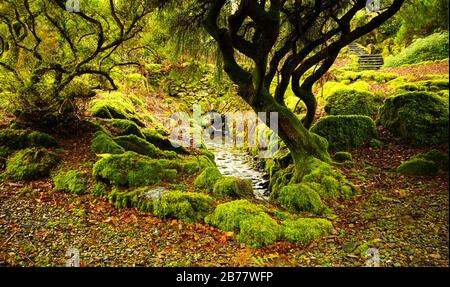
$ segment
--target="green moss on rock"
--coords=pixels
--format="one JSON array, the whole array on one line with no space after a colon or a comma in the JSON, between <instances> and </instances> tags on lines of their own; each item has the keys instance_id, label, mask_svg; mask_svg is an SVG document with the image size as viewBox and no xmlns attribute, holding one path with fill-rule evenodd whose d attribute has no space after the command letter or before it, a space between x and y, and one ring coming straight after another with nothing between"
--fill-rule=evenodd
<instances>
[{"instance_id":1,"label":"green moss on rock","mask_svg":"<svg viewBox=\"0 0 450 287\"><path fill-rule=\"evenodd\" d=\"M278 223L263 211L265 210L260 206L245 200L237 200L218 205L212 214L206 218L206 222L225 231L231 231L237 233L237 240L240 242L255 246L267 245L273 242L278 238L280 232Z\"/></svg>"},{"instance_id":2,"label":"green moss on rock","mask_svg":"<svg viewBox=\"0 0 450 287\"><path fill-rule=\"evenodd\" d=\"M118 92L114 92L108 95L104 95L102 98L93 100L90 107L91 111L93 115L100 118L117 119L128 119L134 116L136 112L134 107L131 101L127 100L122 93Z\"/></svg>"},{"instance_id":3,"label":"green moss on rock","mask_svg":"<svg viewBox=\"0 0 450 287\"><path fill-rule=\"evenodd\" d=\"M162 134L157 129L153 128L148 128L141 130L144 135L146 140L162 150L166 150L173 151L180 154L189 154L189 152L183 147L182 146L178 147L174 147L168 137Z\"/></svg>"},{"instance_id":4,"label":"green moss on rock","mask_svg":"<svg viewBox=\"0 0 450 287\"><path fill-rule=\"evenodd\" d=\"M78 195L83 194L87 191L87 184L88 180L85 174L82 172L74 170L71 170L66 172L62 171L58 172L53 178L54 186L55 190L73 193Z\"/></svg>"},{"instance_id":5,"label":"green moss on rock","mask_svg":"<svg viewBox=\"0 0 450 287\"><path fill-rule=\"evenodd\" d=\"M93 141L92 139L91 149L94 153L101 154L107 153L110 154L120 154L125 152L125 149L118 144L107 134L101 131L98 131L94 136Z\"/></svg>"},{"instance_id":6,"label":"green moss on rock","mask_svg":"<svg viewBox=\"0 0 450 287\"><path fill-rule=\"evenodd\" d=\"M380 107L382 103L382 99L378 97L374 94L370 92L350 89L337 89L326 99L326 103L324 108L326 112L330 115L363 115L372 117L376 116Z\"/></svg>"},{"instance_id":7,"label":"green moss on rock","mask_svg":"<svg viewBox=\"0 0 450 287\"><path fill-rule=\"evenodd\" d=\"M8 178L19 180L31 180L38 179L49 176L52 168L56 166L60 160L59 155L44 148L38 148L29 148L18 151L8 158L6 164L6 169L4 175Z\"/></svg>"},{"instance_id":8,"label":"green moss on rock","mask_svg":"<svg viewBox=\"0 0 450 287\"><path fill-rule=\"evenodd\" d=\"M432 176L437 174L438 172L438 168L436 164L432 161L421 158L413 158L403 163L398 167L397 168L397 172L401 173L402 174L413 176Z\"/></svg>"},{"instance_id":9,"label":"green moss on rock","mask_svg":"<svg viewBox=\"0 0 450 287\"><path fill-rule=\"evenodd\" d=\"M311 129L311 131L323 137L328 141L330 149L333 149L338 151L349 150L353 148L361 147L366 145L373 139L378 137L377 129L374 122L370 117L358 115L340 115L338 116L326 116L318 120L316 124Z\"/></svg>"},{"instance_id":10,"label":"green moss on rock","mask_svg":"<svg viewBox=\"0 0 450 287\"><path fill-rule=\"evenodd\" d=\"M299 212L311 212L317 214L322 214L326 209L318 193L307 185L303 184L290 184L282 188L279 194L279 200L283 206L289 210Z\"/></svg>"},{"instance_id":11,"label":"green moss on rock","mask_svg":"<svg viewBox=\"0 0 450 287\"><path fill-rule=\"evenodd\" d=\"M211 212L214 207L215 203L214 199L207 195L206 194L191 192L174 191L165 194L157 201L154 202L153 207L153 211L154 215L163 218L177 218L187 222L203 221L206 216Z\"/></svg>"},{"instance_id":12,"label":"green moss on rock","mask_svg":"<svg viewBox=\"0 0 450 287\"><path fill-rule=\"evenodd\" d=\"M301 243L306 244L318 238L326 235L332 232L333 228L331 222L325 219L315 218L300 218L296 220L286 220L282 222L283 229L282 230L282 235L286 240L297 243Z\"/></svg>"},{"instance_id":13,"label":"green moss on rock","mask_svg":"<svg viewBox=\"0 0 450 287\"><path fill-rule=\"evenodd\" d=\"M93 187L91 193L94 197L101 198L106 196L107 194L107 186L105 183L101 182L96 182Z\"/></svg>"},{"instance_id":14,"label":"green moss on rock","mask_svg":"<svg viewBox=\"0 0 450 287\"><path fill-rule=\"evenodd\" d=\"M16 149L17 150L34 147L56 148L60 146L59 145L55 138L47 134L42 132L19 129L8 128L0 130L0 156L6 157L13 153Z\"/></svg>"},{"instance_id":15,"label":"green moss on rock","mask_svg":"<svg viewBox=\"0 0 450 287\"><path fill-rule=\"evenodd\" d=\"M141 138L145 139L144 135L141 131L138 125L134 122L129 120L123 119L113 119L109 120L104 120L98 121L109 129L111 133L117 136L130 135L135 135Z\"/></svg>"},{"instance_id":16,"label":"green moss on rock","mask_svg":"<svg viewBox=\"0 0 450 287\"><path fill-rule=\"evenodd\" d=\"M253 191L252 182L249 180L236 177L221 177L215 184L213 190L213 194L215 197L222 198L228 197L237 199L240 198L253 198Z\"/></svg>"},{"instance_id":17,"label":"green moss on rock","mask_svg":"<svg viewBox=\"0 0 450 287\"><path fill-rule=\"evenodd\" d=\"M334 156L335 161L340 162L352 161L352 154L348 152L336 152Z\"/></svg>"},{"instance_id":18,"label":"green moss on rock","mask_svg":"<svg viewBox=\"0 0 450 287\"><path fill-rule=\"evenodd\" d=\"M163 164L157 160L146 157L133 152L124 152L126 153L115 155L107 155L95 163L93 170L93 176L107 180L114 185L125 186L133 186L131 187L142 186L157 183L163 180L172 181L177 174L177 170L164 168Z\"/></svg>"},{"instance_id":19,"label":"green moss on rock","mask_svg":"<svg viewBox=\"0 0 450 287\"><path fill-rule=\"evenodd\" d=\"M128 135L124 136L120 136L113 139L117 144L127 151L131 151L154 158L176 158L177 156L175 152L169 151L163 151L158 148L154 145L139 137L135 135Z\"/></svg>"},{"instance_id":20,"label":"green moss on rock","mask_svg":"<svg viewBox=\"0 0 450 287\"><path fill-rule=\"evenodd\" d=\"M442 152L434 149L426 153L416 155L412 157L412 159L417 158L425 159L426 160L433 161L440 170L444 171L448 171L449 169L449 157L447 153Z\"/></svg>"},{"instance_id":21,"label":"green moss on rock","mask_svg":"<svg viewBox=\"0 0 450 287\"><path fill-rule=\"evenodd\" d=\"M194 182L194 186L196 189L206 191L207 193L211 193L213 191L215 183L219 180L222 176L220 172L217 168L218 167L207 167L198 175Z\"/></svg>"},{"instance_id":22,"label":"green moss on rock","mask_svg":"<svg viewBox=\"0 0 450 287\"><path fill-rule=\"evenodd\" d=\"M448 142L449 132L448 134L449 122L449 110L448 100L445 100L433 93L423 92L409 92L388 98L380 110L380 123L392 133L406 142L419 146L439 144Z\"/></svg>"}]
</instances>

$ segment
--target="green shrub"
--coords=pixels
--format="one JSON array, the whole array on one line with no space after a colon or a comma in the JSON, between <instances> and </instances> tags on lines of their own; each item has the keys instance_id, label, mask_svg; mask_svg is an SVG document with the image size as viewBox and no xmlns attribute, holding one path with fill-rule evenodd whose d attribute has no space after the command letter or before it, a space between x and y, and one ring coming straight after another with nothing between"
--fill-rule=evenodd
<instances>
[{"instance_id":1,"label":"green shrub","mask_svg":"<svg viewBox=\"0 0 450 287\"><path fill-rule=\"evenodd\" d=\"M283 232L282 236L287 240L293 242L306 244L320 237L331 233L333 228L331 223L327 220L323 219L311 218L300 218L296 220L286 220L282 222L283 228L282 230Z\"/></svg>"},{"instance_id":2,"label":"green shrub","mask_svg":"<svg viewBox=\"0 0 450 287\"><path fill-rule=\"evenodd\" d=\"M374 95L373 93L365 91L361 91L349 89L337 89L327 97L325 106L324 108L327 113L331 115L364 115L373 117L377 115L378 110L382 103L382 100Z\"/></svg>"},{"instance_id":3,"label":"green shrub","mask_svg":"<svg viewBox=\"0 0 450 287\"><path fill-rule=\"evenodd\" d=\"M169 151L161 151L161 150L145 140L135 135L129 135L125 136L120 136L113 139L116 143L127 151L132 151L144 155L154 158L176 158L177 156L175 152Z\"/></svg>"},{"instance_id":4,"label":"green shrub","mask_svg":"<svg viewBox=\"0 0 450 287\"><path fill-rule=\"evenodd\" d=\"M56 191L61 191L73 193L79 195L85 193L87 189L87 182L88 180L84 173L79 171L71 170L66 172L62 171L58 172L55 176L53 176L54 187Z\"/></svg>"},{"instance_id":5,"label":"green shrub","mask_svg":"<svg viewBox=\"0 0 450 287\"><path fill-rule=\"evenodd\" d=\"M429 36L425 38L415 40L411 45L404 49L397 55L386 58L384 67L395 67L408 64L413 64L422 62L427 61L432 61L444 59L448 58L449 52L449 45L448 32L443 33L436 33Z\"/></svg>"},{"instance_id":6,"label":"green shrub","mask_svg":"<svg viewBox=\"0 0 450 287\"><path fill-rule=\"evenodd\" d=\"M91 149L94 153L99 154L109 153L110 154L120 154L125 152L125 149L123 148L119 145L107 134L101 131L98 131L94 136L93 141L92 139Z\"/></svg>"},{"instance_id":7,"label":"green shrub","mask_svg":"<svg viewBox=\"0 0 450 287\"><path fill-rule=\"evenodd\" d=\"M320 197L318 193L305 184L292 184L285 186L280 190L279 197L282 206L292 211L303 212L305 211L320 214L324 211L324 206Z\"/></svg>"},{"instance_id":8,"label":"green shrub","mask_svg":"<svg viewBox=\"0 0 450 287\"><path fill-rule=\"evenodd\" d=\"M341 115L337 116L326 116L318 120L315 125L311 129L311 131L323 137L328 141L330 149L341 151L363 146L367 144L370 140L378 137L377 129L374 122L370 117L357 115Z\"/></svg>"},{"instance_id":9,"label":"green shrub","mask_svg":"<svg viewBox=\"0 0 450 287\"><path fill-rule=\"evenodd\" d=\"M236 177L221 177L215 184L213 190L213 195L219 198L229 197L232 198L249 198L253 197L253 191L252 182L249 180Z\"/></svg>"},{"instance_id":10,"label":"green shrub","mask_svg":"<svg viewBox=\"0 0 450 287\"><path fill-rule=\"evenodd\" d=\"M214 200L210 196L200 193L190 192L174 191L165 194L157 201L154 202L153 207L153 211L154 215L163 218L177 218L187 222L203 221L207 215L211 212L215 204Z\"/></svg>"},{"instance_id":11,"label":"green shrub","mask_svg":"<svg viewBox=\"0 0 450 287\"><path fill-rule=\"evenodd\" d=\"M237 238L238 241L244 243L254 246L260 246L269 244L276 240L280 232L277 222L264 212L262 207L246 200L237 200L218 205L212 214L206 218L206 222L225 231L231 231L238 233Z\"/></svg>"},{"instance_id":12,"label":"green shrub","mask_svg":"<svg viewBox=\"0 0 450 287\"><path fill-rule=\"evenodd\" d=\"M127 135L135 135L141 138L145 139L144 135L141 131L138 125L134 122L129 120L123 119L113 119L109 120L103 120L99 121L100 123L104 125L115 135L120 135L118 136Z\"/></svg>"},{"instance_id":13,"label":"green shrub","mask_svg":"<svg viewBox=\"0 0 450 287\"><path fill-rule=\"evenodd\" d=\"M352 154L348 152L336 152L334 156L335 161L340 162L352 161Z\"/></svg>"},{"instance_id":14,"label":"green shrub","mask_svg":"<svg viewBox=\"0 0 450 287\"><path fill-rule=\"evenodd\" d=\"M106 180L113 184L121 186L142 186L157 183L163 180L172 181L178 173L175 169L167 169L157 160L146 157L133 152L124 152L126 153L115 155L107 155L95 163L93 170L93 175Z\"/></svg>"},{"instance_id":15,"label":"green shrub","mask_svg":"<svg viewBox=\"0 0 450 287\"><path fill-rule=\"evenodd\" d=\"M26 130L8 128L0 130L0 156L6 157L13 153L16 149L17 150L34 147L56 148L60 146L57 141L51 136L45 133L41 132Z\"/></svg>"},{"instance_id":16,"label":"green shrub","mask_svg":"<svg viewBox=\"0 0 450 287\"><path fill-rule=\"evenodd\" d=\"M448 100L445 100L433 93L425 92L409 92L388 98L380 110L380 123L392 133L404 141L411 143L417 146L421 146L444 143L448 142L449 112Z\"/></svg>"},{"instance_id":17,"label":"green shrub","mask_svg":"<svg viewBox=\"0 0 450 287\"><path fill-rule=\"evenodd\" d=\"M207 192L207 193L211 193L213 191L215 183L219 180L222 176L220 172L217 168L218 167L208 167L203 170L203 172L198 175L194 182L194 185L196 189L203 190Z\"/></svg>"},{"instance_id":18,"label":"green shrub","mask_svg":"<svg viewBox=\"0 0 450 287\"><path fill-rule=\"evenodd\" d=\"M397 172L408 175L415 176L432 176L437 174L438 172L438 168L436 164L432 161L420 158L413 158L403 163L398 167L397 168Z\"/></svg>"},{"instance_id":19,"label":"green shrub","mask_svg":"<svg viewBox=\"0 0 450 287\"><path fill-rule=\"evenodd\" d=\"M7 160L6 165L5 176L17 180L31 180L38 179L49 176L51 169L55 167L59 163L60 159L59 155L55 153L44 148L28 148L16 152L10 157Z\"/></svg>"}]
</instances>

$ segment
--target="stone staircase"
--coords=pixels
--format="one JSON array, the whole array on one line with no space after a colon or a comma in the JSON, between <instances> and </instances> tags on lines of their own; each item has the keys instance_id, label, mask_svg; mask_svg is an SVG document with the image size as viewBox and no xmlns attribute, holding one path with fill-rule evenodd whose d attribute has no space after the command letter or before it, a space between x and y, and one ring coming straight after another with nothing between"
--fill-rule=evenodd
<instances>
[{"instance_id":1,"label":"stone staircase","mask_svg":"<svg viewBox=\"0 0 450 287\"><path fill-rule=\"evenodd\" d=\"M355 54L358 58L358 62L359 70L377 70L381 68L384 63L384 62L383 58L381 54L368 54L365 49L364 49L358 45L353 43L352 43L348 45L350 53Z\"/></svg>"}]
</instances>

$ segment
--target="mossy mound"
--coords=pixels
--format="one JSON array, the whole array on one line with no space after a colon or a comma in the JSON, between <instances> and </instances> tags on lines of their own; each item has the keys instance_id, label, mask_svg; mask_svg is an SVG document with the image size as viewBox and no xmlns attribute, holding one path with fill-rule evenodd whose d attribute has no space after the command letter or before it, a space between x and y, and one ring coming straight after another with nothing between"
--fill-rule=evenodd
<instances>
[{"instance_id":1,"label":"mossy mound","mask_svg":"<svg viewBox=\"0 0 450 287\"><path fill-rule=\"evenodd\" d=\"M437 174L439 169L438 168L436 164L432 161L421 158L413 158L403 163L398 167L397 168L397 172L401 173L402 174L413 176L432 176Z\"/></svg>"},{"instance_id":2,"label":"mossy mound","mask_svg":"<svg viewBox=\"0 0 450 287\"><path fill-rule=\"evenodd\" d=\"M337 75L337 80L342 81L348 80L353 82L354 81L362 80L367 81L374 81L378 83L385 83L389 81L393 80L398 77L396 74L392 73L386 73L375 71L369 70L365 70L367 71L345 71L340 74Z\"/></svg>"},{"instance_id":3,"label":"mossy mound","mask_svg":"<svg viewBox=\"0 0 450 287\"><path fill-rule=\"evenodd\" d=\"M38 179L49 176L52 169L57 165L60 160L59 155L44 148L34 147L36 148L29 148L18 151L8 158L6 164L6 169L4 175L8 178L19 180L31 180Z\"/></svg>"},{"instance_id":4,"label":"mossy mound","mask_svg":"<svg viewBox=\"0 0 450 287\"><path fill-rule=\"evenodd\" d=\"M100 118L111 119L129 119L139 124L142 124L136 115L136 111L134 106L132 102L125 97L122 93L118 92L114 92L108 95L105 95L101 98L95 99L91 102L90 109L91 113L95 116Z\"/></svg>"},{"instance_id":5,"label":"mossy mound","mask_svg":"<svg viewBox=\"0 0 450 287\"><path fill-rule=\"evenodd\" d=\"M215 197L222 198L228 197L237 199L242 198L251 198L254 196L253 191L252 182L249 180L236 177L221 177L215 184L213 190L213 194Z\"/></svg>"},{"instance_id":6,"label":"mossy mound","mask_svg":"<svg viewBox=\"0 0 450 287\"><path fill-rule=\"evenodd\" d=\"M14 151L22 149L34 147L55 148L59 147L59 145L55 138L47 134L42 132L26 130L8 128L0 130L0 156L6 157L13 153Z\"/></svg>"},{"instance_id":7,"label":"mossy mound","mask_svg":"<svg viewBox=\"0 0 450 287\"><path fill-rule=\"evenodd\" d=\"M153 210L153 201L143 197L145 190L141 188L129 191L130 190L121 190L116 187L114 187L111 192L107 195L108 201L112 204L117 208L136 208L141 211L151 213Z\"/></svg>"},{"instance_id":8,"label":"mossy mound","mask_svg":"<svg viewBox=\"0 0 450 287\"><path fill-rule=\"evenodd\" d=\"M206 216L211 212L214 207L215 203L214 199L206 194L191 192L174 191L165 194L157 201L154 202L153 207L153 211L154 215L163 218L177 218L187 222L203 221Z\"/></svg>"},{"instance_id":9,"label":"mossy mound","mask_svg":"<svg viewBox=\"0 0 450 287\"><path fill-rule=\"evenodd\" d=\"M106 154L104 153L113 154L120 154L125 152L125 149L118 144L107 134L101 131L100 131L96 133L95 133L92 141L91 148L92 151L97 154Z\"/></svg>"},{"instance_id":10,"label":"mossy mound","mask_svg":"<svg viewBox=\"0 0 450 287\"><path fill-rule=\"evenodd\" d=\"M382 103L382 99L378 97L374 94L370 92L350 89L336 89L332 94L327 97L326 103L324 108L328 115L363 115L372 117L376 116L380 107Z\"/></svg>"},{"instance_id":11,"label":"mossy mound","mask_svg":"<svg viewBox=\"0 0 450 287\"><path fill-rule=\"evenodd\" d=\"M91 194L95 197L99 198L104 197L107 195L107 186L105 183L101 182L96 182L93 187L91 191Z\"/></svg>"},{"instance_id":12,"label":"mossy mound","mask_svg":"<svg viewBox=\"0 0 450 287\"><path fill-rule=\"evenodd\" d=\"M154 145L139 137L135 135L128 135L124 136L120 136L113 139L117 144L127 151L132 151L144 155L154 158L176 158L177 154L172 151L163 151L158 148Z\"/></svg>"},{"instance_id":13,"label":"mossy mound","mask_svg":"<svg viewBox=\"0 0 450 287\"><path fill-rule=\"evenodd\" d=\"M215 183L219 180L222 176L220 172L217 168L218 167L207 167L198 175L194 182L194 187L199 190L206 191L204 192L210 193L213 191Z\"/></svg>"},{"instance_id":14,"label":"mossy mound","mask_svg":"<svg viewBox=\"0 0 450 287\"><path fill-rule=\"evenodd\" d=\"M448 171L449 169L449 158L448 154L435 149L425 153L416 155L412 157L412 159L416 158L428 160L434 162L439 169L443 171Z\"/></svg>"},{"instance_id":15,"label":"mossy mound","mask_svg":"<svg viewBox=\"0 0 450 287\"><path fill-rule=\"evenodd\" d=\"M146 128L142 130L142 132L148 142L151 143L157 147L162 150L166 150L173 151L180 154L189 154L189 152L183 147L182 146L178 147L174 147L168 137L162 134L157 129L153 128Z\"/></svg>"},{"instance_id":16,"label":"mossy mound","mask_svg":"<svg viewBox=\"0 0 450 287\"><path fill-rule=\"evenodd\" d=\"M330 149L341 151L349 150L353 148L361 147L366 145L373 139L379 138L374 121L370 117L358 115L340 115L338 116L326 116L318 120L311 129L311 131L323 137L328 141Z\"/></svg>"},{"instance_id":17,"label":"mossy mound","mask_svg":"<svg viewBox=\"0 0 450 287\"><path fill-rule=\"evenodd\" d=\"M123 119L112 119L110 120L103 120L99 121L99 123L105 126L112 134L116 136L131 135L135 135L141 138L145 139L144 135L141 131L138 125L134 122L129 120Z\"/></svg>"},{"instance_id":18,"label":"mossy mound","mask_svg":"<svg viewBox=\"0 0 450 287\"><path fill-rule=\"evenodd\" d=\"M115 155L107 155L95 163L93 170L93 176L107 180L112 184L120 186L132 186L130 187L142 186L156 183L162 180L172 181L177 174L177 170L165 168L165 166L158 160L149 158L138 154L134 152L124 152L126 153Z\"/></svg>"},{"instance_id":19,"label":"mossy mound","mask_svg":"<svg viewBox=\"0 0 450 287\"><path fill-rule=\"evenodd\" d=\"M315 218L300 218L295 220L286 220L282 222L282 237L287 240L293 242L306 244L318 238L331 233L333 228L331 222L325 219Z\"/></svg>"},{"instance_id":20,"label":"mossy mound","mask_svg":"<svg viewBox=\"0 0 450 287\"><path fill-rule=\"evenodd\" d=\"M299 212L311 212L317 214L322 214L326 208L323 204L321 199L318 193L307 185L303 184L292 184L285 186L280 190L278 198L282 205L289 210Z\"/></svg>"},{"instance_id":21,"label":"mossy mound","mask_svg":"<svg viewBox=\"0 0 450 287\"><path fill-rule=\"evenodd\" d=\"M348 152L336 152L334 156L334 160L337 162L341 162L352 161L352 154Z\"/></svg>"},{"instance_id":22,"label":"mossy mound","mask_svg":"<svg viewBox=\"0 0 450 287\"><path fill-rule=\"evenodd\" d=\"M445 100L433 93L423 92L409 92L388 98L380 110L380 123L392 133L404 141L418 146L422 146L445 143L448 142L449 132L448 134L449 122L449 107L448 100Z\"/></svg>"},{"instance_id":23,"label":"mossy mound","mask_svg":"<svg viewBox=\"0 0 450 287\"><path fill-rule=\"evenodd\" d=\"M218 205L212 214L206 218L206 222L225 231L231 231L237 233L237 241L254 246L261 246L271 244L278 238L280 233L279 226L275 220L265 213L263 207L250 202L246 200L237 200Z\"/></svg>"},{"instance_id":24,"label":"mossy mound","mask_svg":"<svg viewBox=\"0 0 450 287\"><path fill-rule=\"evenodd\" d=\"M84 173L79 171L71 170L66 172L62 171L58 172L55 176L53 176L54 187L56 191L62 191L77 194L77 195L84 194L87 190L87 185L88 179Z\"/></svg>"}]
</instances>

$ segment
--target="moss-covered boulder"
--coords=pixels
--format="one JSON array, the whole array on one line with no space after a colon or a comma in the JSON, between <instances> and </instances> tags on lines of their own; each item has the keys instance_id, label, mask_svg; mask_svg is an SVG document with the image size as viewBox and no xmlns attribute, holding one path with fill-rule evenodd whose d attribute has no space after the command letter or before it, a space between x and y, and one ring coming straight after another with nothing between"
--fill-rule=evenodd
<instances>
[{"instance_id":1,"label":"moss-covered boulder","mask_svg":"<svg viewBox=\"0 0 450 287\"><path fill-rule=\"evenodd\" d=\"M33 148L29 148L18 151L8 158L6 164L6 169L4 175L8 178L19 180L31 180L38 179L49 176L51 171L60 161L60 156L54 152L48 150L44 148L37 147Z\"/></svg>"},{"instance_id":2,"label":"moss-covered boulder","mask_svg":"<svg viewBox=\"0 0 450 287\"><path fill-rule=\"evenodd\" d=\"M134 106L131 100L127 99L122 93L118 92L113 92L108 95L104 95L101 98L95 99L91 102L90 109L92 115L100 118L113 119L129 119L139 123L141 123L136 115L136 111Z\"/></svg>"},{"instance_id":3,"label":"moss-covered boulder","mask_svg":"<svg viewBox=\"0 0 450 287\"><path fill-rule=\"evenodd\" d=\"M435 94L427 92L409 92L388 98L380 110L380 123L392 133L406 142L419 146L439 144L448 142L449 132L448 134L449 124L449 107L448 100L443 99Z\"/></svg>"},{"instance_id":4,"label":"moss-covered boulder","mask_svg":"<svg viewBox=\"0 0 450 287\"><path fill-rule=\"evenodd\" d=\"M154 215L163 218L177 218L187 222L203 221L207 215L211 212L214 207L215 203L214 199L208 195L202 193L190 192L175 191L164 194L158 201L153 202L153 211Z\"/></svg>"},{"instance_id":5,"label":"moss-covered boulder","mask_svg":"<svg viewBox=\"0 0 450 287\"><path fill-rule=\"evenodd\" d=\"M182 146L178 147L174 147L168 137L164 135L159 131L155 128L146 128L141 131L144 135L146 140L150 143L151 143L160 149L163 150L175 151L176 153L183 154L189 154L189 152L183 147Z\"/></svg>"},{"instance_id":6,"label":"moss-covered boulder","mask_svg":"<svg viewBox=\"0 0 450 287\"><path fill-rule=\"evenodd\" d=\"M352 161L352 154L348 152L336 152L334 156L334 160L337 162L341 162Z\"/></svg>"},{"instance_id":7,"label":"moss-covered boulder","mask_svg":"<svg viewBox=\"0 0 450 287\"><path fill-rule=\"evenodd\" d=\"M413 176L432 176L437 174L439 170L439 169L436 164L432 161L421 158L413 158L403 163L399 166L397 168L397 172L401 173L402 174Z\"/></svg>"},{"instance_id":8,"label":"moss-covered boulder","mask_svg":"<svg viewBox=\"0 0 450 287\"><path fill-rule=\"evenodd\" d=\"M163 151L158 148L154 145L139 137L135 135L128 135L124 136L120 136L113 139L115 143L116 143L120 146L127 151L132 151L144 155L154 158L176 158L177 154L172 151Z\"/></svg>"},{"instance_id":9,"label":"moss-covered boulder","mask_svg":"<svg viewBox=\"0 0 450 287\"><path fill-rule=\"evenodd\" d=\"M378 136L377 130L374 122L370 117L358 115L341 115L337 116L326 116L318 120L311 129L311 131L325 138L328 142L330 149L341 151L349 150L353 148L361 147L367 145L372 139L376 139Z\"/></svg>"},{"instance_id":10,"label":"moss-covered boulder","mask_svg":"<svg viewBox=\"0 0 450 287\"><path fill-rule=\"evenodd\" d=\"M60 191L67 192L79 195L83 194L87 191L87 187L88 179L85 173L75 170L71 170L66 172L62 171L58 172L54 177L53 175L54 189Z\"/></svg>"},{"instance_id":11,"label":"moss-covered boulder","mask_svg":"<svg viewBox=\"0 0 450 287\"><path fill-rule=\"evenodd\" d=\"M280 232L280 228L276 221L267 214L264 211L263 207L250 202L246 200L237 200L218 205L212 214L206 218L206 222L223 230L237 233L237 241L254 246L261 246L273 243L279 236Z\"/></svg>"},{"instance_id":12,"label":"moss-covered boulder","mask_svg":"<svg viewBox=\"0 0 450 287\"><path fill-rule=\"evenodd\" d=\"M282 237L287 240L293 242L306 244L318 238L326 235L331 233L333 229L331 222L325 219L315 218L301 218L294 220L286 220L282 222Z\"/></svg>"},{"instance_id":13,"label":"moss-covered boulder","mask_svg":"<svg viewBox=\"0 0 450 287\"><path fill-rule=\"evenodd\" d=\"M215 184L213 190L213 195L219 198L223 198L227 197L236 199L245 198L251 198L254 196L253 191L252 182L249 180L236 177L221 177Z\"/></svg>"},{"instance_id":14,"label":"moss-covered boulder","mask_svg":"<svg viewBox=\"0 0 450 287\"><path fill-rule=\"evenodd\" d=\"M94 164L93 175L99 178L106 180L112 184L120 186L129 186L134 187L147 185L157 183L163 180L172 181L177 174L177 170L166 168L159 160L140 155L134 152L124 152L126 153L115 155L107 155L105 156Z\"/></svg>"},{"instance_id":15,"label":"moss-covered boulder","mask_svg":"<svg viewBox=\"0 0 450 287\"><path fill-rule=\"evenodd\" d=\"M280 190L278 198L283 207L287 208L289 210L299 212L311 212L317 214L322 214L326 209L318 193L306 184L292 184L285 186Z\"/></svg>"},{"instance_id":16,"label":"moss-covered boulder","mask_svg":"<svg viewBox=\"0 0 450 287\"><path fill-rule=\"evenodd\" d=\"M99 123L107 128L112 134L116 136L129 135L135 135L141 138L145 139L144 135L137 124L134 122L129 120L123 119L112 119L110 120L100 120Z\"/></svg>"},{"instance_id":17,"label":"moss-covered boulder","mask_svg":"<svg viewBox=\"0 0 450 287\"><path fill-rule=\"evenodd\" d=\"M448 154L435 149L433 149L428 152L416 155L412 157L412 159L416 158L428 160L434 162L439 169L440 170L444 171L448 171L449 169L449 156Z\"/></svg>"},{"instance_id":18,"label":"moss-covered boulder","mask_svg":"<svg viewBox=\"0 0 450 287\"><path fill-rule=\"evenodd\" d=\"M91 148L92 151L97 154L106 154L104 153L113 154L120 154L125 152L125 149L118 144L107 134L104 132L100 131L96 133L95 133L92 141Z\"/></svg>"},{"instance_id":19,"label":"moss-covered boulder","mask_svg":"<svg viewBox=\"0 0 450 287\"><path fill-rule=\"evenodd\" d=\"M215 183L219 180L222 176L220 172L217 168L218 167L207 167L198 175L194 182L194 186L196 189L210 193L213 191Z\"/></svg>"},{"instance_id":20,"label":"moss-covered boulder","mask_svg":"<svg viewBox=\"0 0 450 287\"><path fill-rule=\"evenodd\" d=\"M331 95L327 97L326 102L324 109L330 115L363 115L372 117L376 116L380 107L382 103L382 99L374 94L370 92L351 89L336 89Z\"/></svg>"},{"instance_id":21,"label":"moss-covered boulder","mask_svg":"<svg viewBox=\"0 0 450 287\"><path fill-rule=\"evenodd\" d=\"M45 133L41 132L28 130L7 128L0 130L0 156L6 157L13 153L14 151L27 148L34 147L56 148L60 146L59 145L55 138Z\"/></svg>"}]
</instances>

